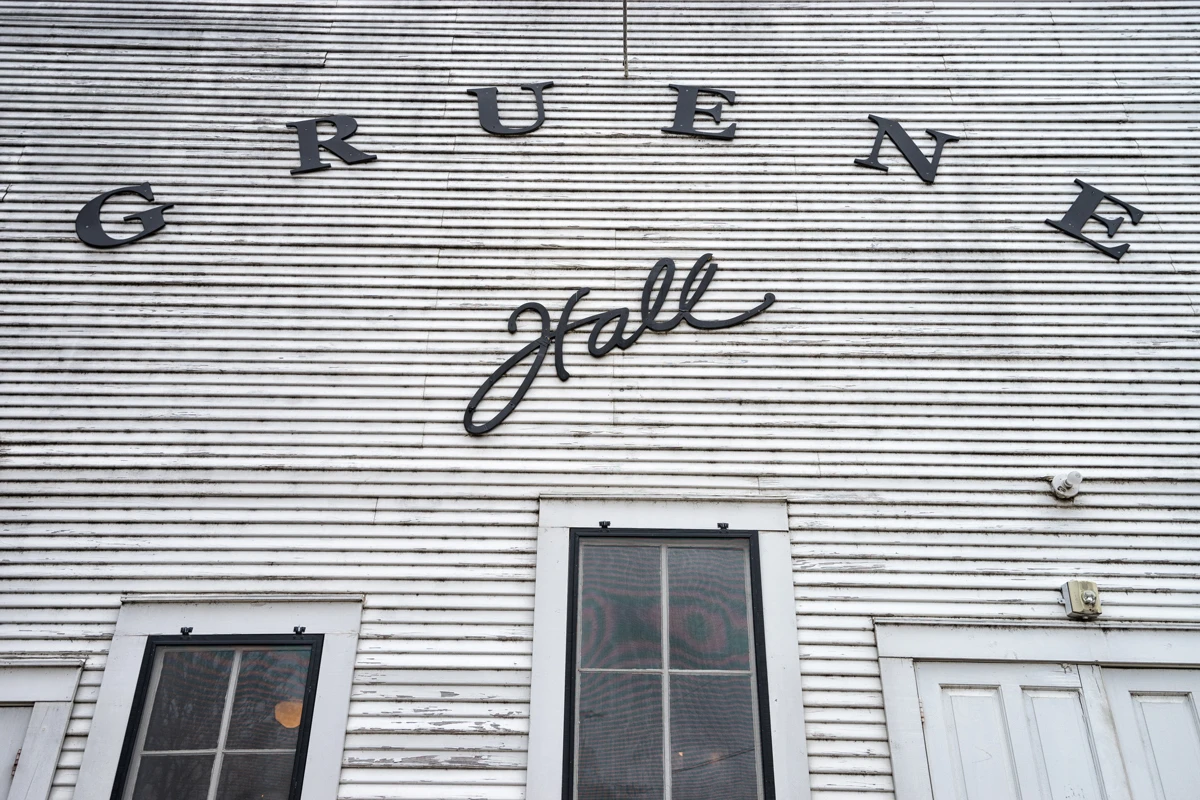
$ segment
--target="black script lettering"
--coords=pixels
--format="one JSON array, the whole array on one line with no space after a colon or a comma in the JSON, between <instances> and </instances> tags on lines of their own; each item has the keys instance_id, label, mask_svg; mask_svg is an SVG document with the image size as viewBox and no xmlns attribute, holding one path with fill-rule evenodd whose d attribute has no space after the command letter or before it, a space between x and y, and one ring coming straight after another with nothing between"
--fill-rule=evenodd
<instances>
[{"instance_id":1,"label":"black script lettering","mask_svg":"<svg viewBox=\"0 0 1200 800\"><path fill-rule=\"evenodd\" d=\"M563 341L568 332L591 325L587 351L596 358L602 357L615 348L629 349L647 329L666 333L685 321L694 328L708 330L732 327L760 314L774 303L775 295L766 293L763 302L746 312L724 320L701 320L692 313L716 275L717 267L710 254L704 254L693 266L683 284L679 296L679 312L668 321L658 321L657 316L665 305L676 267L671 259L662 259L651 269L643 288L640 307L641 323L628 337L624 335L630 316L629 308L619 308L572 321L570 317L579 301L591 292L589 288L580 288L569 297L552 332L549 313L543 305L533 302L522 305L509 316L508 330L515 334L517 318L527 311L535 311L541 319L541 334L510 357L483 383L468 403L463 421L468 434L479 435L489 432L505 420L522 401L543 363L553 342L555 369L560 380L565 381L571 378L564 365ZM534 358L521 384L507 405L486 422L478 423L473 419L477 409L488 393L508 372L531 354ZM600 341L610 323L615 323L606 340Z\"/></svg>"},{"instance_id":2,"label":"black script lettering","mask_svg":"<svg viewBox=\"0 0 1200 800\"><path fill-rule=\"evenodd\" d=\"M736 122L720 131L703 131L695 128L695 118L698 113L710 117L715 123L720 124L723 103L717 102L714 106L702 108L697 107L698 93L718 95L733 105L735 101L735 91L729 90L671 84L669 88L676 90L678 94L674 122L671 127L661 129L663 132L721 139L733 139L736 131Z\"/></svg>"},{"instance_id":3,"label":"black script lettering","mask_svg":"<svg viewBox=\"0 0 1200 800\"><path fill-rule=\"evenodd\" d=\"M949 142L960 141L960 137L929 129L925 132L935 139L935 150L932 160L927 159L924 154L905 130L899 122L869 114L868 119L876 124L878 129L871 154L865 159L856 159L854 164L888 172L888 167L879 161L880 150L885 136L895 144L909 164L926 184L934 182L944 145Z\"/></svg>"},{"instance_id":4,"label":"black script lettering","mask_svg":"<svg viewBox=\"0 0 1200 800\"><path fill-rule=\"evenodd\" d=\"M746 312L726 320L707 321L698 319L690 312L697 305L714 278L717 270L717 264L711 261L711 254L705 254L695 264L685 280L680 293L680 316L692 327L704 330L716 330L735 326L765 311L775 301L775 296L771 293L766 294L762 303ZM692 292L692 286L701 269L705 270L699 284Z\"/></svg>"},{"instance_id":5,"label":"black script lettering","mask_svg":"<svg viewBox=\"0 0 1200 800\"><path fill-rule=\"evenodd\" d=\"M598 358L604 356L615 347L626 349L635 343L644 328L638 330L635 335L629 338L622 337L629 318L629 310L625 307L602 313L595 323L588 339L588 350L591 355ZM599 338L603 333L607 324L615 320L616 324L612 333L609 338L603 345L599 345Z\"/></svg>"},{"instance_id":6,"label":"black script lettering","mask_svg":"<svg viewBox=\"0 0 1200 800\"><path fill-rule=\"evenodd\" d=\"M134 235L123 239L119 239L109 236L102 227L100 216L102 206L112 196L123 193L133 193L152 203L155 199L149 182L138 185L123 187L105 192L89 201L78 213L75 224L77 236L83 243L96 248L111 248L138 241L162 229L166 224L163 213L166 209L172 208L174 204L162 205L122 217L124 221L140 220L144 230Z\"/></svg>"},{"instance_id":7,"label":"black script lettering","mask_svg":"<svg viewBox=\"0 0 1200 800\"><path fill-rule=\"evenodd\" d=\"M554 358L556 373L561 381L569 380L570 375L565 368L562 344L566 333L593 323L599 319L600 315L594 315L572 323L570 320L570 316L579 300L591 292L590 288L582 288L573 293L565 304L553 337L555 341L555 354Z\"/></svg>"},{"instance_id":8,"label":"black script lettering","mask_svg":"<svg viewBox=\"0 0 1200 800\"><path fill-rule=\"evenodd\" d=\"M1086 236L1082 232L1083 226L1091 219L1095 219L1105 225L1108 237L1113 238L1123 221L1123 216L1112 219L1103 217L1095 213L1100 203L1106 200L1122 207L1130 216L1132 224L1137 225L1143 216L1143 212L1118 198L1084 182L1076 178L1075 183L1081 187L1081 192L1068 211L1060 221L1046 219L1045 223L1079 240L1087 243L1118 261L1129 249L1130 245L1125 243L1112 247L1103 245Z\"/></svg>"},{"instance_id":9,"label":"black script lettering","mask_svg":"<svg viewBox=\"0 0 1200 800\"><path fill-rule=\"evenodd\" d=\"M291 174L295 175L329 168L330 164L320 160L319 148L324 148L346 163L351 164L373 161L377 156L364 153L345 141L357 131L358 123L354 118L344 115L332 115L330 116L286 123L286 127L296 129L299 138L300 167L291 170ZM321 121L335 125L335 134L326 140L319 140L317 126Z\"/></svg>"},{"instance_id":10,"label":"black script lettering","mask_svg":"<svg viewBox=\"0 0 1200 800\"><path fill-rule=\"evenodd\" d=\"M552 81L530 84L522 84L521 89L532 91L536 100L537 121L533 124L521 128L504 126L500 121L498 107L498 87L484 87L466 90L468 94L475 95L478 101L480 126L489 133L497 135L517 135L533 132L540 128L545 120L543 97L543 89L554 87Z\"/></svg>"},{"instance_id":11,"label":"black script lettering","mask_svg":"<svg viewBox=\"0 0 1200 800\"><path fill-rule=\"evenodd\" d=\"M540 303L530 302L519 307L510 316L508 323L509 332L515 334L517 318L527 311L534 311L539 315L541 323L541 335L514 354L484 382L469 402L464 417L464 425L469 434L478 435L486 433L504 421L522 400L540 369L549 349L553 336L550 331L550 318L548 310ZM475 423L473 419L476 409L493 386L516 365L536 351L536 355L520 386L506 406L491 419L481 424Z\"/></svg>"},{"instance_id":12,"label":"black script lettering","mask_svg":"<svg viewBox=\"0 0 1200 800\"><path fill-rule=\"evenodd\" d=\"M666 323L659 322L655 319L664 305L669 294L675 271L675 265L673 260L665 258L657 262L651 270L644 285L640 306L641 320L641 327L635 337L644 329L648 329L658 332L669 331L678 324L680 317ZM659 275L665 272L663 280L655 299L653 306L650 305L650 297L658 280Z\"/></svg>"}]
</instances>

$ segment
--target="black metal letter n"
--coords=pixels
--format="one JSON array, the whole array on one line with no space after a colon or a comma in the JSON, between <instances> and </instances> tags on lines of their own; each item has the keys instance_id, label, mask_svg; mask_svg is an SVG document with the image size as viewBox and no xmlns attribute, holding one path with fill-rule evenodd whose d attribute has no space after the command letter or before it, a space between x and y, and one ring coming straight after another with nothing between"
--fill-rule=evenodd
<instances>
[{"instance_id":1,"label":"black metal letter n","mask_svg":"<svg viewBox=\"0 0 1200 800\"><path fill-rule=\"evenodd\" d=\"M901 125L896 121L869 114L869 120L875 123L878 129L871 154L867 159L855 159L855 164L888 172L888 167L878 160L884 137L890 138L921 179L927 183L933 183L944 146L948 142L960 141L960 137L930 129L925 132L935 139L935 150L932 159L928 159Z\"/></svg>"}]
</instances>

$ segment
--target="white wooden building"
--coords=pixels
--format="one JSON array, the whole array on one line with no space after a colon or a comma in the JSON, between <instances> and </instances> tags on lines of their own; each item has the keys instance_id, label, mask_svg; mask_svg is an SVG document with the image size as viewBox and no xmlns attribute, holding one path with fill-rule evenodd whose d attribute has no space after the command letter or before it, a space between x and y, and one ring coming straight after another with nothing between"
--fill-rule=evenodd
<instances>
[{"instance_id":1,"label":"white wooden building","mask_svg":"<svg viewBox=\"0 0 1200 800\"><path fill-rule=\"evenodd\" d=\"M0 800L528 800L616 798L843 800L1194 799L1200 780L1200 286L1200 2L1188 0L352 0L308 4L275 0L0 0ZM576 290L572 321L628 307L630 336L657 289L642 287L661 258L678 267L658 325L699 295L692 321L726 320L775 300L739 325L709 330L686 322L593 357L618 326L555 329ZM103 231L117 240L143 228L122 218L166 203L161 231L115 248L91 248L77 236L76 215L102 193L147 183L154 203L125 191L103 205ZM327 170L298 173L304 119L353 117L359 164L320 148ZM481 400L476 425L500 414L539 352L545 359L520 403L488 433L468 434L463 416L488 377L526 345L535 348ZM1080 235L1129 250L1118 259L1056 228L1090 185L1107 195L1095 213L1125 220L1111 239L1094 219ZM937 133L949 134L928 183L888 136L876 156L890 170L863 168L887 120L898 122L931 162ZM496 87L505 126L535 124L534 84L550 82L536 131L496 136L482 127L480 89ZM1100 616L1069 619L1061 588L1071 580L1096 583ZM680 286L709 253L711 285ZM700 135L671 134L678 102ZM1083 482L1061 499L1051 481L1074 471ZM685 87L701 87L694 119Z\"/></svg>"}]
</instances>

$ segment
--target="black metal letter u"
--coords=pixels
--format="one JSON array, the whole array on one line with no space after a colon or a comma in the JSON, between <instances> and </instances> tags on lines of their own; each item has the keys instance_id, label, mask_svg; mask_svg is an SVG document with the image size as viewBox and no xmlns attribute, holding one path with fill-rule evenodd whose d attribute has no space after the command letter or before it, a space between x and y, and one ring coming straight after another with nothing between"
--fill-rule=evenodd
<instances>
[{"instance_id":1,"label":"black metal letter u","mask_svg":"<svg viewBox=\"0 0 1200 800\"><path fill-rule=\"evenodd\" d=\"M525 127L506 127L500 121L498 109L498 87L485 87L466 90L468 94L475 95L478 100L480 125L488 132L497 135L518 135L532 132L541 127L545 120L542 91L553 86L553 82L546 82L521 85L522 89L532 91L536 100L537 122Z\"/></svg>"}]
</instances>

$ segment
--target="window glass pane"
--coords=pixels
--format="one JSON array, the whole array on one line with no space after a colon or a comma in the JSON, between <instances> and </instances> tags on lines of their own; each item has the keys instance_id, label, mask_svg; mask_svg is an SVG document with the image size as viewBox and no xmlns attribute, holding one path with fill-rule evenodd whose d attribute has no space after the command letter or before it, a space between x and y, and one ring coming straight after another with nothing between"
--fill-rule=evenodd
<instances>
[{"instance_id":1,"label":"window glass pane","mask_svg":"<svg viewBox=\"0 0 1200 800\"><path fill-rule=\"evenodd\" d=\"M227 693L233 656L232 650L199 650L163 649L160 675L144 745L146 751L211 749L216 747Z\"/></svg>"},{"instance_id":2,"label":"window glass pane","mask_svg":"<svg viewBox=\"0 0 1200 800\"><path fill-rule=\"evenodd\" d=\"M659 800L663 797L664 772L663 763L662 673L580 673L580 690L577 705L578 720L576 797L580 800Z\"/></svg>"},{"instance_id":3,"label":"window glass pane","mask_svg":"<svg viewBox=\"0 0 1200 800\"><path fill-rule=\"evenodd\" d=\"M297 742L310 654L308 647L270 650L245 650L242 656L226 747L230 749L274 749L295 748Z\"/></svg>"},{"instance_id":4,"label":"window glass pane","mask_svg":"<svg viewBox=\"0 0 1200 800\"><path fill-rule=\"evenodd\" d=\"M672 669L749 669L748 603L746 581L747 550L742 549L697 547L693 548L670 547L668 551L670 665Z\"/></svg>"},{"instance_id":5,"label":"window glass pane","mask_svg":"<svg viewBox=\"0 0 1200 800\"><path fill-rule=\"evenodd\" d=\"M660 549L655 547L583 545L580 549L580 666L584 668L656 668L661 666L661 634Z\"/></svg>"},{"instance_id":6,"label":"window glass pane","mask_svg":"<svg viewBox=\"0 0 1200 800\"><path fill-rule=\"evenodd\" d=\"M179 756L159 756L145 755L141 760L138 772L136 785L132 796L133 800L204 800L208 796L214 755Z\"/></svg>"},{"instance_id":7,"label":"window glass pane","mask_svg":"<svg viewBox=\"0 0 1200 800\"><path fill-rule=\"evenodd\" d=\"M755 800L758 796L757 758L750 675L719 675L671 674L670 695L672 789L673 800Z\"/></svg>"},{"instance_id":8,"label":"window glass pane","mask_svg":"<svg viewBox=\"0 0 1200 800\"><path fill-rule=\"evenodd\" d=\"M219 788L216 796L217 800L287 800L295 757L293 753L283 754L230 754L225 756Z\"/></svg>"}]
</instances>

